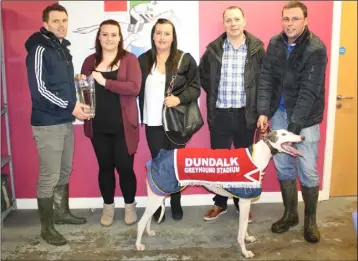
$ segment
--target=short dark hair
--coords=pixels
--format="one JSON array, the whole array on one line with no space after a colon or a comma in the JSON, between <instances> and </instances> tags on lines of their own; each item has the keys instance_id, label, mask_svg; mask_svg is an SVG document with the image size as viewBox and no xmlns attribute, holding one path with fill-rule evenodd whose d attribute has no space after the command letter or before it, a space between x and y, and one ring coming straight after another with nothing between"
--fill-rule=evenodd
<instances>
[{"instance_id":1,"label":"short dark hair","mask_svg":"<svg viewBox=\"0 0 358 261\"><path fill-rule=\"evenodd\" d=\"M304 17L305 18L309 17L308 16L308 10L306 5L299 1L291 1L289 2L283 7L282 12L282 17L283 15L283 11L286 9L299 8L303 11Z\"/></svg>"},{"instance_id":2,"label":"short dark hair","mask_svg":"<svg viewBox=\"0 0 358 261\"><path fill-rule=\"evenodd\" d=\"M43 22L48 22L49 18L49 14L52 10L53 11L65 12L67 16L68 14L66 8L61 5L57 3L55 3L53 4L48 6L43 10L42 17Z\"/></svg>"},{"instance_id":3,"label":"short dark hair","mask_svg":"<svg viewBox=\"0 0 358 261\"><path fill-rule=\"evenodd\" d=\"M240 10L244 18L244 13L242 9L240 7L236 6L230 6L224 10L223 15L223 20L224 18L225 12L228 10L234 10L235 9Z\"/></svg>"}]
</instances>

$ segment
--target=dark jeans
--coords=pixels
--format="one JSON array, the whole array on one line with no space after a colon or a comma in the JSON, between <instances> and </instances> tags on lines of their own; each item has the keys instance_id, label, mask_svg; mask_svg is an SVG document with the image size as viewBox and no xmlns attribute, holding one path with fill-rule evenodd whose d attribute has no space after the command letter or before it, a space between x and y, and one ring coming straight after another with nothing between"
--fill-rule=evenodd
<instances>
[{"instance_id":1,"label":"dark jeans","mask_svg":"<svg viewBox=\"0 0 358 261\"><path fill-rule=\"evenodd\" d=\"M114 200L115 189L116 185L114 173L114 169L116 169L119 175L119 184L126 204L130 204L134 202L137 187L136 176L133 169L134 155L129 155L125 140L123 133L114 134L100 133L94 133L92 140L92 142L99 166L99 174L98 178L100 190L105 204L112 204Z\"/></svg>"},{"instance_id":2,"label":"dark jeans","mask_svg":"<svg viewBox=\"0 0 358 261\"><path fill-rule=\"evenodd\" d=\"M151 153L151 157L154 158L158 155L161 149L167 150L171 150L179 148L183 148L186 146L184 145L179 145L175 144L168 139L164 130L163 126L149 126L145 125L145 129L147 142L149 149ZM169 133L168 135L170 139L174 141L176 143L184 143L176 133ZM174 199L180 198L180 190L179 192L171 194L171 199L176 198Z\"/></svg>"},{"instance_id":3,"label":"dark jeans","mask_svg":"<svg viewBox=\"0 0 358 261\"><path fill-rule=\"evenodd\" d=\"M245 110L244 108L236 109L221 109L217 108L216 111L212 127L210 133L211 149L230 149L233 143L235 148L244 148L252 145L255 131L255 129L248 129L246 125ZM228 198L220 195L215 195L214 200L216 206L225 207L226 209Z\"/></svg>"}]
</instances>

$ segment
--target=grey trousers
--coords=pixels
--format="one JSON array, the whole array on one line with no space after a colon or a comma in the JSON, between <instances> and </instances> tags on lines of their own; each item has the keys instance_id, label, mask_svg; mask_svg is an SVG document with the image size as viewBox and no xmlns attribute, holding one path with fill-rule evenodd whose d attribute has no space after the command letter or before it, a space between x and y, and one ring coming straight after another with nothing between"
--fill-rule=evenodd
<instances>
[{"instance_id":1,"label":"grey trousers","mask_svg":"<svg viewBox=\"0 0 358 261\"><path fill-rule=\"evenodd\" d=\"M74 150L74 136L72 123L66 123L62 124L49 126L32 126L33 136L36 142L39 160L39 170L40 170L38 183L37 184L37 198L48 198L53 196L54 187L58 186L68 184L70 174L72 170L72 166Z\"/></svg>"}]
</instances>

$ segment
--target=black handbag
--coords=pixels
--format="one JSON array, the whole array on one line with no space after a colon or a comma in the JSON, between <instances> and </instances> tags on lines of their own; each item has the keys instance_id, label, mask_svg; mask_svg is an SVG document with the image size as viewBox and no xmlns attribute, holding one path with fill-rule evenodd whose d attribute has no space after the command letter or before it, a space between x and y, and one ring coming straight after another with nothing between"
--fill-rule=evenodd
<instances>
[{"instance_id":1,"label":"black handbag","mask_svg":"<svg viewBox=\"0 0 358 261\"><path fill-rule=\"evenodd\" d=\"M169 108L165 106L163 108L163 124L165 131L175 132L179 133L181 137L187 141L183 144L178 144L174 142L167 136L169 140L178 145L185 145L191 138L204 124L204 123L197 100L184 104L180 104L177 106ZM183 53L178 64L177 71L172 77L169 87L167 91L167 96L172 95L172 91L174 87L174 81L176 77L181 64L181 62L185 53Z\"/></svg>"}]
</instances>

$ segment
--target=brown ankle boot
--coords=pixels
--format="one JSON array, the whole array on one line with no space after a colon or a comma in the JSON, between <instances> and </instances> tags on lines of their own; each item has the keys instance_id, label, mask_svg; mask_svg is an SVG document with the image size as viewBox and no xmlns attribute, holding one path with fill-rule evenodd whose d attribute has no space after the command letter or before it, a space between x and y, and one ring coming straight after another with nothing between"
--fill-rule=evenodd
<instances>
[{"instance_id":1,"label":"brown ankle boot","mask_svg":"<svg viewBox=\"0 0 358 261\"><path fill-rule=\"evenodd\" d=\"M103 204L103 209L101 218L100 222L102 226L107 227L112 225L113 221L113 219L115 211L115 204L113 203L111 204Z\"/></svg>"},{"instance_id":2,"label":"brown ankle boot","mask_svg":"<svg viewBox=\"0 0 358 261\"><path fill-rule=\"evenodd\" d=\"M135 202L131 204L125 204L125 215L124 220L127 225L131 225L135 223L137 221L136 206L136 202Z\"/></svg>"}]
</instances>

